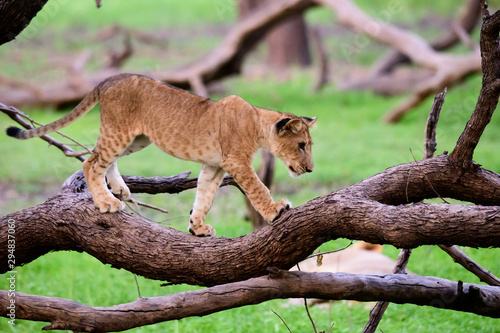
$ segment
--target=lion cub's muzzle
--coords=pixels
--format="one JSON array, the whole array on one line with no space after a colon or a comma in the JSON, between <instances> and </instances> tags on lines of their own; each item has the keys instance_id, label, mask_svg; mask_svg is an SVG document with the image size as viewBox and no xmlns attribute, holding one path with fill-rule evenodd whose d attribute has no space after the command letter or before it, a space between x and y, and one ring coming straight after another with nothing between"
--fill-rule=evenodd
<instances>
[{"instance_id":1,"label":"lion cub's muzzle","mask_svg":"<svg viewBox=\"0 0 500 333\"><path fill-rule=\"evenodd\" d=\"M288 167L290 175L293 177L297 177L305 173L309 173L313 172L314 167L312 166L304 166L294 167L291 165Z\"/></svg>"}]
</instances>

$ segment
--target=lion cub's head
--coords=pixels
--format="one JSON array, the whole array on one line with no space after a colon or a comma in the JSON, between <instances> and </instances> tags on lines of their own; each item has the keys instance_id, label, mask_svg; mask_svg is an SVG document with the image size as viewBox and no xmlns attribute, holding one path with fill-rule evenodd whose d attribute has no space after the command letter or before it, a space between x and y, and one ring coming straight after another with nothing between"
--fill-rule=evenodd
<instances>
[{"instance_id":1,"label":"lion cub's head","mask_svg":"<svg viewBox=\"0 0 500 333\"><path fill-rule=\"evenodd\" d=\"M311 150L312 140L308 129L315 124L317 118L299 117L292 115L287 115L287 118L284 118L275 123L273 127L270 143L272 153L283 161L287 167L292 177L297 177L306 172L312 172L314 167Z\"/></svg>"}]
</instances>

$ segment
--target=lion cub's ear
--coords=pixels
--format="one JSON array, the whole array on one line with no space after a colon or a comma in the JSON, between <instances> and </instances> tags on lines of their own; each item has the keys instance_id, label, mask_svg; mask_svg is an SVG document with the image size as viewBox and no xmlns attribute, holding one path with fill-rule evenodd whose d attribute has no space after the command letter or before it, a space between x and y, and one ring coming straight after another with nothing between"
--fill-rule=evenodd
<instances>
[{"instance_id":1,"label":"lion cub's ear","mask_svg":"<svg viewBox=\"0 0 500 333\"><path fill-rule=\"evenodd\" d=\"M307 124L309 128L314 128L317 120L317 117L309 118L311 117L301 117L306 123Z\"/></svg>"},{"instance_id":2,"label":"lion cub's ear","mask_svg":"<svg viewBox=\"0 0 500 333\"><path fill-rule=\"evenodd\" d=\"M297 119L284 118L277 122L275 126L279 137L287 134L296 134L302 129L303 123L300 119L296 118Z\"/></svg>"}]
</instances>

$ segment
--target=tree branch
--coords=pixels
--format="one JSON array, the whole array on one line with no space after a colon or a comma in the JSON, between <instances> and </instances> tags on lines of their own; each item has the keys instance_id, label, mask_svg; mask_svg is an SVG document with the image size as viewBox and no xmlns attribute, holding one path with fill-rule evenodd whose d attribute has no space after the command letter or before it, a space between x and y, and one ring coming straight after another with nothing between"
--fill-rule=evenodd
<instances>
[{"instance_id":1,"label":"tree branch","mask_svg":"<svg viewBox=\"0 0 500 333\"><path fill-rule=\"evenodd\" d=\"M86 159L80 154L75 151L65 144L47 135L44 135L39 138L45 141L61 150L66 156L70 157L74 157L82 162ZM22 118L21 115L25 115L23 113L14 107L6 105L0 102L0 110L9 116L13 120L25 128L28 129L34 128L34 126ZM85 146L81 145L84 148L88 150ZM92 153L89 150L88 153Z\"/></svg>"},{"instance_id":2,"label":"tree branch","mask_svg":"<svg viewBox=\"0 0 500 333\"><path fill-rule=\"evenodd\" d=\"M275 223L248 235L237 238L197 238L186 233L147 222L126 212L102 214L95 208L90 194L82 191L81 183L66 182L60 193L35 207L8 215L0 219L0 244L7 244L7 222L13 219L16 223L16 264L25 264L50 251L71 250L86 252L102 261L152 279L201 285L212 285L242 280L265 274L267 267L288 269L311 254L323 242L341 237L381 244L392 244L398 247L411 248L426 244L454 244L475 247L500 246L500 208L496 206L444 205L431 204L391 205L406 202L404 191L408 184L410 200L419 201L426 197L435 197L434 191L427 185L430 181L441 195L462 199L469 194L479 202L500 203L499 174L483 171L464 173L458 180L454 172L455 168L444 155L421 162L419 168L427 177L415 172L413 163L396 166L347 188L313 200L304 205L288 211ZM1 273L8 271L6 253L0 253ZM221 257L225 263L223 267L219 265Z\"/></svg>"},{"instance_id":3,"label":"tree branch","mask_svg":"<svg viewBox=\"0 0 500 333\"><path fill-rule=\"evenodd\" d=\"M478 277L481 281L486 283L492 286L500 286L500 279L485 269L470 258L462 251L455 246L438 245L440 248L453 258L453 260Z\"/></svg>"},{"instance_id":4,"label":"tree branch","mask_svg":"<svg viewBox=\"0 0 500 333\"><path fill-rule=\"evenodd\" d=\"M482 88L474 111L463 132L459 138L455 147L450 157L456 164L463 168L470 168L474 162L472 160L474 151L484 130L497 106L500 93L497 83L499 78L500 68L500 54L498 37L500 30L500 10L494 14L484 17L481 32L480 42L482 58L481 66L483 73L483 79ZM485 3L483 1L483 8L487 8Z\"/></svg>"},{"instance_id":5,"label":"tree branch","mask_svg":"<svg viewBox=\"0 0 500 333\"><path fill-rule=\"evenodd\" d=\"M435 96L433 104L427 121L425 130L424 149L424 154L423 159L428 159L433 157L436 150L437 143L436 142L436 129L438 120L440 116L440 112L445 100L447 91L446 88L443 92Z\"/></svg>"},{"instance_id":6,"label":"tree branch","mask_svg":"<svg viewBox=\"0 0 500 333\"><path fill-rule=\"evenodd\" d=\"M499 288L451 281L439 278L401 275L358 275L342 273L322 273L288 272L272 269L270 275L239 282L159 297L141 298L133 302L105 308L89 306L61 298L36 296L16 292L16 317L22 319L51 322L50 326L45 327L46 330L57 329L90 332L122 331L135 327L193 316L202 316L232 308L265 302L272 299L291 298L313 298L339 300L343 299L362 301L382 300L397 303L409 303L468 312L496 318L500 317L500 293ZM0 315L6 316L9 299L7 291L0 291Z\"/></svg>"},{"instance_id":7,"label":"tree branch","mask_svg":"<svg viewBox=\"0 0 500 333\"><path fill-rule=\"evenodd\" d=\"M340 23L358 32L387 45L393 49L405 55L414 63L420 67L430 69L434 74L429 78L417 85L413 95L390 112L386 118L387 122L396 122L411 109L420 104L425 98L442 90L463 78L480 70L480 55L477 51L464 55L448 55L438 53L423 39L413 33L370 17L349 0L316 0L320 3L333 9L336 13Z\"/></svg>"},{"instance_id":8,"label":"tree branch","mask_svg":"<svg viewBox=\"0 0 500 333\"><path fill-rule=\"evenodd\" d=\"M425 131L424 148L424 159L432 158L436 149L436 128L442 106L444 103L446 93L446 89L445 91L435 96L433 105L432 105L426 125ZM370 312L369 319L362 333L371 333L375 332L389 304L388 302L379 301ZM411 249L402 249L400 253L395 267L393 273L398 274L406 274L405 270L412 251Z\"/></svg>"},{"instance_id":9,"label":"tree branch","mask_svg":"<svg viewBox=\"0 0 500 333\"><path fill-rule=\"evenodd\" d=\"M0 21L0 45L8 42L14 39L21 32L26 28L31 21L43 7L48 0L33 1L27 0L23 0L21 1L4 1L0 2L0 17L3 17Z\"/></svg>"}]
</instances>

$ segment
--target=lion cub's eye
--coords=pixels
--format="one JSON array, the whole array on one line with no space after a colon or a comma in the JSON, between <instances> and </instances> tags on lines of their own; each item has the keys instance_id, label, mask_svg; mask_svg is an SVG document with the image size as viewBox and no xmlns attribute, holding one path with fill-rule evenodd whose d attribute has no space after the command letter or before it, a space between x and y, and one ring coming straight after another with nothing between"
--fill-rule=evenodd
<instances>
[{"instance_id":1,"label":"lion cub's eye","mask_svg":"<svg viewBox=\"0 0 500 333\"><path fill-rule=\"evenodd\" d=\"M303 142L302 142L298 144L300 150L305 150L305 148L306 144Z\"/></svg>"}]
</instances>

